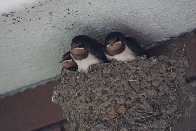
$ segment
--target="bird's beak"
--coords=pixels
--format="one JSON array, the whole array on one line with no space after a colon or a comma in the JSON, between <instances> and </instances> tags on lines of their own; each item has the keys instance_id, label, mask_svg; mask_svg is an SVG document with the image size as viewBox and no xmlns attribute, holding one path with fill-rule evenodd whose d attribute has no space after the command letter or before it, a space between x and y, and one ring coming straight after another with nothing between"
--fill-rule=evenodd
<instances>
[{"instance_id":1,"label":"bird's beak","mask_svg":"<svg viewBox=\"0 0 196 131\"><path fill-rule=\"evenodd\" d=\"M77 48L74 48L70 51L72 55L73 54L81 54L82 53L83 55L83 52L87 51L83 49L85 48L81 48L75 47Z\"/></svg>"},{"instance_id":2,"label":"bird's beak","mask_svg":"<svg viewBox=\"0 0 196 131\"><path fill-rule=\"evenodd\" d=\"M69 62L73 60L71 59L69 60L62 60L58 63L66 62Z\"/></svg>"},{"instance_id":3,"label":"bird's beak","mask_svg":"<svg viewBox=\"0 0 196 131\"><path fill-rule=\"evenodd\" d=\"M62 60L58 63L62 63L64 61Z\"/></svg>"},{"instance_id":4,"label":"bird's beak","mask_svg":"<svg viewBox=\"0 0 196 131\"><path fill-rule=\"evenodd\" d=\"M71 46L71 50L72 50L78 46L79 45L73 45L75 46Z\"/></svg>"},{"instance_id":5,"label":"bird's beak","mask_svg":"<svg viewBox=\"0 0 196 131\"><path fill-rule=\"evenodd\" d=\"M75 49L76 48L80 48L78 47L79 45L78 43L77 45L71 46L71 50Z\"/></svg>"},{"instance_id":6,"label":"bird's beak","mask_svg":"<svg viewBox=\"0 0 196 131\"><path fill-rule=\"evenodd\" d=\"M71 49L72 50L76 47L72 46Z\"/></svg>"}]
</instances>

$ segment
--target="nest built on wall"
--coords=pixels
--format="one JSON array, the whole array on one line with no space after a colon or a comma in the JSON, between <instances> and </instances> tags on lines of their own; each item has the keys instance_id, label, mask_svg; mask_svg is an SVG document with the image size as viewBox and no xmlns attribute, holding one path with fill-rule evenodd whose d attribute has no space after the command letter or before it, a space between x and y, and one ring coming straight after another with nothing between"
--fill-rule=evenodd
<instances>
[{"instance_id":1,"label":"nest built on wall","mask_svg":"<svg viewBox=\"0 0 196 131\"><path fill-rule=\"evenodd\" d=\"M189 62L185 54L182 49L172 45L172 51L164 53L158 57L153 57L148 59L141 57L139 57L135 60L127 62L112 61L111 63L93 65L87 73L69 71L65 71L61 83L55 87L53 94L53 102L54 102L60 105L64 113L64 117L68 120L70 129L72 131L115 131L144 130L149 131L156 130L160 131L171 130L173 124L177 122L177 120L180 116L178 109L177 98L181 90L186 84L184 76L189 65Z\"/></svg>"}]
</instances>

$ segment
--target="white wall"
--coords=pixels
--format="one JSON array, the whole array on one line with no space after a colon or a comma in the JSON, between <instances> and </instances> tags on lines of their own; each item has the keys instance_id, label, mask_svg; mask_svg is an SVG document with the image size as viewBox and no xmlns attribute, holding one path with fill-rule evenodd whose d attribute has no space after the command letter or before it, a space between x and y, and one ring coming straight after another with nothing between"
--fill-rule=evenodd
<instances>
[{"instance_id":1,"label":"white wall","mask_svg":"<svg viewBox=\"0 0 196 131\"><path fill-rule=\"evenodd\" d=\"M26 86L54 77L60 74L61 66L58 62L65 51L66 52L70 47L70 41L75 35L82 34L89 34L90 36L102 41L105 35L111 31L121 31L134 37L143 45L147 46L158 41L166 40L169 37L177 35L181 33L192 29L196 27L196 0L135 0L84 0L42 0L41 2L37 1L30 5L28 4L16 4L12 5L21 8L5 8L0 10L1 15L0 18L0 95L17 89Z\"/></svg>"},{"instance_id":2,"label":"white wall","mask_svg":"<svg viewBox=\"0 0 196 131\"><path fill-rule=\"evenodd\" d=\"M36 3L38 0L0 0L0 12L9 12L11 10L17 9L21 9L28 5L32 5Z\"/></svg>"}]
</instances>

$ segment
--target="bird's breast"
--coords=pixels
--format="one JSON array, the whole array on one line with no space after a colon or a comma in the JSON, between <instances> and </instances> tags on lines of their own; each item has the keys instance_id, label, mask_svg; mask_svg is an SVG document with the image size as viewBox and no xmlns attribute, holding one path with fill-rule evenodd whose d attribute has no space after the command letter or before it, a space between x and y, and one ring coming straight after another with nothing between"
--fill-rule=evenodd
<instances>
[{"instance_id":1,"label":"bird's breast","mask_svg":"<svg viewBox=\"0 0 196 131\"><path fill-rule=\"evenodd\" d=\"M90 52L87 57L87 58L80 60L75 60L75 62L76 62L78 66L78 70L81 71L87 72L90 66L94 64L101 62L100 61L92 55L91 54Z\"/></svg>"}]
</instances>

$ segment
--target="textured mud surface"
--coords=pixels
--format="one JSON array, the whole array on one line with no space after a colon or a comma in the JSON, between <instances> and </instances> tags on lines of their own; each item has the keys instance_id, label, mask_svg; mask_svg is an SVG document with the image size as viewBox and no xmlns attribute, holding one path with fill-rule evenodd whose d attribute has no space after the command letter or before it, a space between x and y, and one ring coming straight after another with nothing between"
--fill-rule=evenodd
<instances>
[{"instance_id":1,"label":"textured mud surface","mask_svg":"<svg viewBox=\"0 0 196 131\"><path fill-rule=\"evenodd\" d=\"M177 98L182 87L186 86L185 79L184 77L189 64L188 60L184 52L176 47L173 47L171 52L164 53L159 57L147 59L143 58L139 58L133 61L127 62L128 63L114 61L108 64L103 64L93 65L88 73L84 73L65 71L65 74L60 84L56 86L53 95L53 101L61 106L64 112L64 116L70 122L70 131L77 131L79 130L84 131L88 130L93 131L127 131L134 130L156 131L172 130L172 126L180 116L178 112Z\"/></svg>"}]
</instances>

